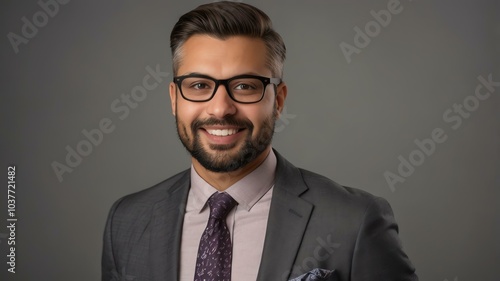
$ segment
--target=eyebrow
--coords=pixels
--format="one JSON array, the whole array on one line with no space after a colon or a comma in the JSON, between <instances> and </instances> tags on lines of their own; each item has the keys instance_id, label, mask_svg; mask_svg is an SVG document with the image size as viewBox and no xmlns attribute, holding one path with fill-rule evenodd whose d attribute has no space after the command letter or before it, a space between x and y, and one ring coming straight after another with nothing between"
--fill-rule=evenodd
<instances>
[{"instance_id":1,"label":"eyebrow","mask_svg":"<svg viewBox=\"0 0 500 281\"><path fill-rule=\"evenodd\" d=\"M240 73L227 78L225 79L228 79L236 76L243 75L250 75L263 76L267 76L256 72L243 72L245 73ZM203 75L211 77L215 79L216 78L208 74L199 72L188 72L190 73L185 73L179 76L194 75L192 74L199 75Z\"/></svg>"}]
</instances>

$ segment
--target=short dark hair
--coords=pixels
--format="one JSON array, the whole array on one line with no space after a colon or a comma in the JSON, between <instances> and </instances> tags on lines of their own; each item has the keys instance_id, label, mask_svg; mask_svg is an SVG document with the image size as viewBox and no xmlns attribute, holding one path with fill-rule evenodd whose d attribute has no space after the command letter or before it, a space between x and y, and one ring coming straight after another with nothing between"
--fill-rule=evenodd
<instances>
[{"instance_id":1,"label":"short dark hair","mask_svg":"<svg viewBox=\"0 0 500 281\"><path fill-rule=\"evenodd\" d=\"M173 64L173 72L176 75L182 57L181 50L182 45L192 36L198 34L205 34L223 40L232 36L245 36L262 39L266 45L267 51L267 65L275 77L282 78L283 72L283 67L286 56L286 48L282 38L273 28L271 20L264 12L257 8L248 4L236 2L222 1L202 5L180 17L178 21L175 25L171 33L170 40Z\"/></svg>"}]
</instances>

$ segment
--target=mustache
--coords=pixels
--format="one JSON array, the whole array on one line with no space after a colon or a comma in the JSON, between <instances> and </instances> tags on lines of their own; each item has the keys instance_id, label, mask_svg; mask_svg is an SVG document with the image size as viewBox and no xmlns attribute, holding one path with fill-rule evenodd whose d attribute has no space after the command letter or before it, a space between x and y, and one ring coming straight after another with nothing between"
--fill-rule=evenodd
<instances>
[{"instance_id":1,"label":"mustache","mask_svg":"<svg viewBox=\"0 0 500 281\"><path fill-rule=\"evenodd\" d=\"M254 127L252 123L249 119L238 119L233 116L229 116L222 119L212 118L208 118L203 120L197 119L196 120L192 122L191 127L192 131L194 132L204 126L211 126L215 125L226 126L233 126L242 128L246 128L252 131Z\"/></svg>"}]
</instances>

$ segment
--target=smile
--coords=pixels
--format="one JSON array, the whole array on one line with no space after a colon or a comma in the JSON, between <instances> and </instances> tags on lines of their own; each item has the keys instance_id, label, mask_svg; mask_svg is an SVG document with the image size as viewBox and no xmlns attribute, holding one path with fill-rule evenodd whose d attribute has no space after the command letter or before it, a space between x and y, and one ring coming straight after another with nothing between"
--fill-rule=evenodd
<instances>
[{"instance_id":1,"label":"smile","mask_svg":"<svg viewBox=\"0 0 500 281\"><path fill-rule=\"evenodd\" d=\"M210 135L219 136L227 136L236 134L239 130L237 129L206 129L206 130Z\"/></svg>"}]
</instances>

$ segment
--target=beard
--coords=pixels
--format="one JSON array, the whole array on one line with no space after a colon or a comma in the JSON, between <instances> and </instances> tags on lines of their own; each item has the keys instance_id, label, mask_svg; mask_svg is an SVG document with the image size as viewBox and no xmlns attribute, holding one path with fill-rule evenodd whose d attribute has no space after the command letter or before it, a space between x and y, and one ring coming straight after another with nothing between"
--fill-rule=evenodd
<instances>
[{"instance_id":1,"label":"beard","mask_svg":"<svg viewBox=\"0 0 500 281\"><path fill-rule=\"evenodd\" d=\"M249 119L238 119L233 116L228 116L222 119L210 118L202 120L198 119L194 120L190 127L180 121L176 115L176 125L178 136L186 150L206 169L213 172L229 172L238 170L251 162L264 152L271 143L273 135L278 112L275 107L274 112L263 121L261 130L258 135L252 138L254 126ZM234 154L230 151L239 144L235 143L231 144L208 144L208 148L213 151L211 153L201 143L199 130L204 126L210 126L212 125L233 126L247 130L247 135L241 147ZM188 129L191 130L191 140L188 133Z\"/></svg>"}]
</instances>

